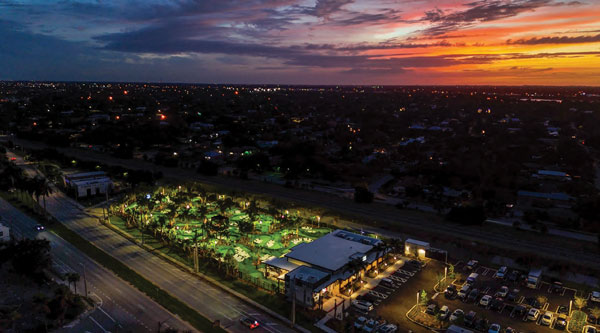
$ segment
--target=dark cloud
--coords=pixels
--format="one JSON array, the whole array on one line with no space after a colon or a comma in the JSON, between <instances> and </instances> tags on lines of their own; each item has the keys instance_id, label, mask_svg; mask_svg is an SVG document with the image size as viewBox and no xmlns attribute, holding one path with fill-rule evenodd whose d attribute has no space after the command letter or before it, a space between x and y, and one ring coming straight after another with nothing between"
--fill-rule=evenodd
<instances>
[{"instance_id":1,"label":"dark cloud","mask_svg":"<svg viewBox=\"0 0 600 333\"><path fill-rule=\"evenodd\" d=\"M329 44L307 44L303 47L308 50L320 50L339 51L343 52L347 51L354 52L359 52L371 50L394 49L410 49L419 48L442 47L462 46L462 44L451 43L445 40L431 43L406 43L396 42L370 43L365 43L344 45L338 44L339 45Z\"/></svg>"},{"instance_id":2,"label":"dark cloud","mask_svg":"<svg viewBox=\"0 0 600 333\"><path fill-rule=\"evenodd\" d=\"M434 25L422 32L427 35L440 35L449 32L472 26L481 22L487 22L515 16L521 13L531 11L543 6L550 4L552 0L518 0L514 1L504 0L495 0L491 1L481 0L466 4L469 8L465 10L452 12L448 13L436 8L436 9L425 12L425 16L420 20L431 23Z\"/></svg>"},{"instance_id":3,"label":"dark cloud","mask_svg":"<svg viewBox=\"0 0 600 333\"><path fill-rule=\"evenodd\" d=\"M342 7L346 5L354 2L354 0L317 0L315 7L310 10L310 13L318 17L328 18L331 15L339 11Z\"/></svg>"},{"instance_id":4,"label":"dark cloud","mask_svg":"<svg viewBox=\"0 0 600 333\"><path fill-rule=\"evenodd\" d=\"M538 37L527 39L507 40L507 44L522 44L526 45L549 44L570 44L589 43L593 43L600 42L600 34L593 36L575 36L571 37L567 36L563 36L557 37L558 36L548 37Z\"/></svg>"},{"instance_id":5,"label":"dark cloud","mask_svg":"<svg viewBox=\"0 0 600 333\"><path fill-rule=\"evenodd\" d=\"M401 17L400 15L401 11L397 10L390 9L383 12L375 13L350 13L347 18L337 19L332 24L343 26L349 26L366 24L371 25L377 25L391 23L401 21Z\"/></svg>"}]
</instances>

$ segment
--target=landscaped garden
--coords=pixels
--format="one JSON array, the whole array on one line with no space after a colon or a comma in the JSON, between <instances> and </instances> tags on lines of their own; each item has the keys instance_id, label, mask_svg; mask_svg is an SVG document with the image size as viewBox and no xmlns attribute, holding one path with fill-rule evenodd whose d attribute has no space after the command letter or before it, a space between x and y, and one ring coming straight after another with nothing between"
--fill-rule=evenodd
<instances>
[{"instance_id":1,"label":"landscaped garden","mask_svg":"<svg viewBox=\"0 0 600 333\"><path fill-rule=\"evenodd\" d=\"M278 282L265 278L263 261L275 257L280 257L300 242L310 242L330 232L330 229L321 225L319 216L305 217L298 210L244 197L236 197L207 191L196 183L183 186L160 187L150 191L138 191L125 197L121 202L112 205L111 212L120 218L127 228L135 228L144 233L153 235L155 240L175 250L188 259L187 263L193 263L194 253L197 251L198 265L209 265L213 269L226 273L271 291L279 290Z\"/></svg>"}]
</instances>

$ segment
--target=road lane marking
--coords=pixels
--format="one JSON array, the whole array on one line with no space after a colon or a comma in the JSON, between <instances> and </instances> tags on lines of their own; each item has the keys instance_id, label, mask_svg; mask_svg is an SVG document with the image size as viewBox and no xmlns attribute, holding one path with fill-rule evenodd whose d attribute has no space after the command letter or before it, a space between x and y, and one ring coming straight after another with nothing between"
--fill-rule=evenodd
<instances>
[{"instance_id":1,"label":"road lane marking","mask_svg":"<svg viewBox=\"0 0 600 333\"><path fill-rule=\"evenodd\" d=\"M101 325L91 316L89 316L90 320L92 320L97 326L101 328L104 333L108 333L110 331L108 331L101 326L103 325Z\"/></svg>"},{"instance_id":2,"label":"road lane marking","mask_svg":"<svg viewBox=\"0 0 600 333\"><path fill-rule=\"evenodd\" d=\"M99 310L103 313L110 319L114 322L116 323L116 320L111 317L106 311L101 308L103 307L98 307Z\"/></svg>"}]
</instances>

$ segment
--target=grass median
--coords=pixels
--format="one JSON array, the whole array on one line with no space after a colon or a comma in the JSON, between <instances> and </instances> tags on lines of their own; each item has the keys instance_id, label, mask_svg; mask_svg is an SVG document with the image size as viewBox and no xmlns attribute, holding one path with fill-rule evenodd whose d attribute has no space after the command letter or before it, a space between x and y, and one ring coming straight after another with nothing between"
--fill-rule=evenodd
<instances>
[{"instance_id":1,"label":"grass median","mask_svg":"<svg viewBox=\"0 0 600 333\"><path fill-rule=\"evenodd\" d=\"M47 225L49 231L53 232L76 247L97 262L131 284L172 313L176 314L182 319L190 323L193 327L202 332L227 332L219 327L215 327L212 322L184 303L177 299L116 259L95 246L59 222L55 222ZM43 221L43 216L32 210L30 206L21 202L18 197L5 193L0 194L0 195L16 207L31 217L38 221Z\"/></svg>"}]
</instances>

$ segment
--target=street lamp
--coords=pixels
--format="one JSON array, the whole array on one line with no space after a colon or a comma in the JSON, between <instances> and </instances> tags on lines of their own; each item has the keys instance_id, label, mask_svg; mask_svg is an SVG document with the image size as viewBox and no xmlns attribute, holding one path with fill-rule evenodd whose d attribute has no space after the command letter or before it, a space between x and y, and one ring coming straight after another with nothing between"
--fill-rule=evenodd
<instances>
[{"instance_id":1,"label":"street lamp","mask_svg":"<svg viewBox=\"0 0 600 333\"><path fill-rule=\"evenodd\" d=\"M570 299L569 310L569 316L571 316L572 305L573 301L571 300Z\"/></svg>"},{"instance_id":2,"label":"street lamp","mask_svg":"<svg viewBox=\"0 0 600 333\"><path fill-rule=\"evenodd\" d=\"M87 286L86 275L85 271L85 267L84 263L80 263L80 264L83 268L84 287L85 293L87 298L88 293Z\"/></svg>"},{"instance_id":3,"label":"street lamp","mask_svg":"<svg viewBox=\"0 0 600 333\"><path fill-rule=\"evenodd\" d=\"M418 307L419 301L419 291L417 291L417 299L416 297L417 301L416 304Z\"/></svg>"},{"instance_id":4,"label":"street lamp","mask_svg":"<svg viewBox=\"0 0 600 333\"><path fill-rule=\"evenodd\" d=\"M447 275L447 265L444 270L444 283L446 281Z\"/></svg>"}]
</instances>

